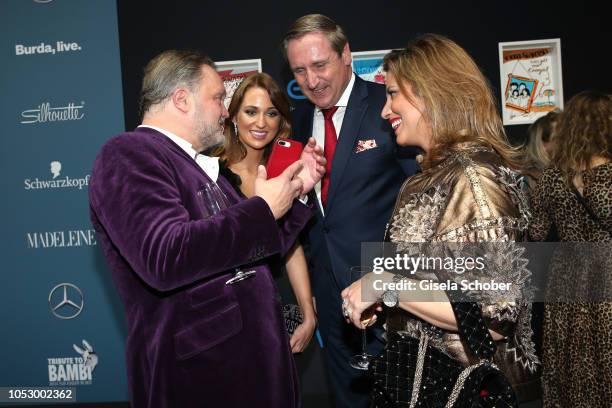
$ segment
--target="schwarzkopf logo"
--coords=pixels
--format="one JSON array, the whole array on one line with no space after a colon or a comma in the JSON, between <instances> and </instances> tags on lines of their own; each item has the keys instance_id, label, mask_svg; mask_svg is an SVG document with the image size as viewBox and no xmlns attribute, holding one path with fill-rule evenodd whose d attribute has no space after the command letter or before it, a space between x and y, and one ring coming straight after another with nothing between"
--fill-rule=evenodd
<instances>
[{"instance_id":1,"label":"schwarzkopf logo","mask_svg":"<svg viewBox=\"0 0 612 408\"><path fill-rule=\"evenodd\" d=\"M81 190L89 184L90 175L86 175L85 177L77 178L71 178L67 176L60 178L60 174L62 170L62 163L59 161L52 161L50 164L50 170L52 177L51 179L41 179L37 178L33 179L24 179L24 190L42 190L47 189L70 188L76 188Z\"/></svg>"},{"instance_id":2,"label":"schwarzkopf logo","mask_svg":"<svg viewBox=\"0 0 612 408\"><path fill-rule=\"evenodd\" d=\"M66 106L56 107L52 107L49 102L42 103L35 108L22 111L21 116L22 117L21 124L27 124L62 121L76 121L81 120L84 116L84 112L81 111L84 109L85 102L81 101L80 106L72 102L68 103Z\"/></svg>"},{"instance_id":3,"label":"schwarzkopf logo","mask_svg":"<svg viewBox=\"0 0 612 408\"><path fill-rule=\"evenodd\" d=\"M26 244L29 249L65 248L91 246L97 245L95 229L85 229L83 230L51 231L37 232L26 232Z\"/></svg>"}]
</instances>

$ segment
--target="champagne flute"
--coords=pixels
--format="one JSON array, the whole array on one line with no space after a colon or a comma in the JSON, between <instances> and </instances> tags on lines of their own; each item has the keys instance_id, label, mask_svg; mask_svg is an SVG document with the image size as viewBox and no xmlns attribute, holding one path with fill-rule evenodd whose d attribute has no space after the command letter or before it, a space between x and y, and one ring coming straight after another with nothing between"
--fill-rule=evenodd
<instances>
[{"instance_id":1,"label":"champagne flute","mask_svg":"<svg viewBox=\"0 0 612 408\"><path fill-rule=\"evenodd\" d=\"M221 212L224 209L229 207L229 201L221 189L216 183L211 181L206 183L197 193L200 202L206 218L210 217ZM256 272L255 270L244 271L240 268L236 266L234 276L225 282L226 285L231 284L235 284L249 278L254 276Z\"/></svg>"},{"instance_id":2,"label":"champagne flute","mask_svg":"<svg viewBox=\"0 0 612 408\"><path fill-rule=\"evenodd\" d=\"M367 333L366 331L368 326L375 317L375 305L365 310L362 314L360 320L364 327L361 331L361 339L362 353L352 356L349 363L352 368L360 370L368 370L371 357L373 356L367 353ZM351 280L353 282L359 280L367 273L371 272L371 268L362 267L360 266L354 266L350 268Z\"/></svg>"}]
</instances>

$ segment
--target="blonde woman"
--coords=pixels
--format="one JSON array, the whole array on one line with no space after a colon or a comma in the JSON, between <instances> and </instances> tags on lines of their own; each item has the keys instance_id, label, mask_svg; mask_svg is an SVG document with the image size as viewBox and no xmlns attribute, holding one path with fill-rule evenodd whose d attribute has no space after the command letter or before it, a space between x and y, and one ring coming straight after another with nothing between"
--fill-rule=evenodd
<instances>
[{"instance_id":1,"label":"blonde woman","mask_svg":"<svg viewBox=\"0 0 612 408\"><path fill-rule=\"evenodd\" d=\"M519 153L508 145L489 85L472 58L458 45L449 39L435 34L427 34L414 40L404 49L391 52L385 57L384 67L387 72L387 102L381 114L392 124L399 145L419 146L423 151L422 172L406 180L399 196L385 236L386 241L405 247L413 243L442 243L509 242L522 240L527 229L529 213L518 170L524 165ZM425 294L430 301L415 301L392 290L374 290L375 297L383 300L386 307L387 345L383 355L372 360L371 370L375 378L374 407L417 406L440 407L476 403L480 406L504 406L515 403L515 393L524 401L538 397L538 363L531 340L530 306L520 289L529 272L517 267L511 275L490 263L483 271L470 275L444 274L440 271L411 275L418 285L426 279L441 282L471 278L512 282L519 290L503 299L490 292L468 301L443 290L432 290ZM345 317L362 329L361 315L368 308L384 308L375 298L361 298L368 282L367 277L343 290ZM487 364L485 360L493 360L504 374ZM521 263L517 258L507 265Z\"/></svg>"}]
</instances>

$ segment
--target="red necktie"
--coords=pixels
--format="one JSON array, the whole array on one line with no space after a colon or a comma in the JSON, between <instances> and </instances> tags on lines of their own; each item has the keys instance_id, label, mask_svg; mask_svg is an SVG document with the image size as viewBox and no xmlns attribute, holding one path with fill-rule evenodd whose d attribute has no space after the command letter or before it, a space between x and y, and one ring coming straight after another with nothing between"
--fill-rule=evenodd
<instances>
[{"instance_id":1,"label":"red necktie","mask_svg":"<svg viewBox=\"0 0 612 408\"><path fill-rule=\"evenodd\" d=\"M338 110L338 105L327 109L321 109L324 116L325 133L324 150L324 157L327 159L326 170L321 187L321 199L323 207L326 207L331 172L332 162L337 142L337 134L332 120L334 113Z\"/></svg>"}]
</instances>

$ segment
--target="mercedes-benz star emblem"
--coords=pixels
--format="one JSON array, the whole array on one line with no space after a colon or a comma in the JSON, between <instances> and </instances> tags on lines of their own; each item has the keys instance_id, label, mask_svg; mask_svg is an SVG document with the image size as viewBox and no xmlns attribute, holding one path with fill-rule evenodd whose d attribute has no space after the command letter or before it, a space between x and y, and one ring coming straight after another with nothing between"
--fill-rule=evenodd
<instances>
[{"instance_id":1,"label":"mercedes-benz star emblem","mask_svg":"<svg viewBox=\"0 0 612 408\"><path fill-rule=\"evenodd\" d=\"M70 283L62 283L57 285L50 291L48 300L50 309L54 316L60 319L72 319L78 316L82 312L84 305L84 300L82 291L75 285Z\"/></svg>"}]
</instances>

